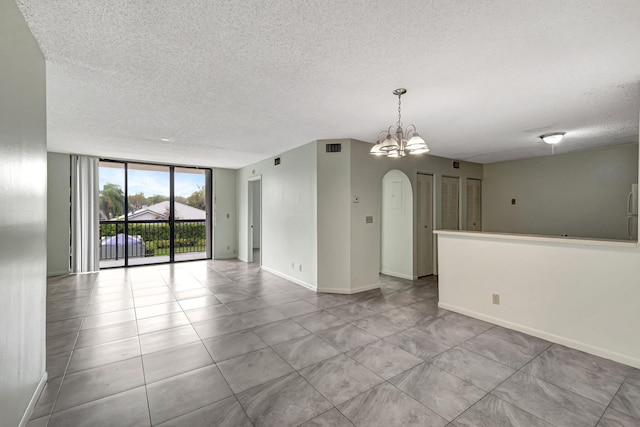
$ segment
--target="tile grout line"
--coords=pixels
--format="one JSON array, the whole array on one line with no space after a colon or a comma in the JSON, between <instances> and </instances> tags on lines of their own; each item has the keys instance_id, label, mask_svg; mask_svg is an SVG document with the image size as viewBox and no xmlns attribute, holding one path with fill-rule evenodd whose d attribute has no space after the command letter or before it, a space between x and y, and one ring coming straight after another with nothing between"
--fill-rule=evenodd
<instances>
[{"instance_id":1,"label":"tile grout line","mask_svg":"<svg viewBox=\"0 0 640 427\"><path fill-rule=\"evenodd\" d=\"M61 377L61 381L57 391L52 405L48 415L49 417L45 426L47 427L54 413L62 411L55 411L56 406L63 386L72 357L73 357L79 336L80 331L82 330L82 326L84 323L88 309L88 303L84 311L84 315L82 316L82 320L74 341L74 344L68 358L65 368ZM91 289L90 297L92 296L96 288L94 279Z\"/></svg>"},{"instance_id":2,"label":"tile grout line","mask_svg":"<svg viewBox=\"0 0 640 427\"><path fill-rule=\"evenodd\" d=\"M138 327L138 320L137 307L135 303L135 299L133 291L133 286L131 286L131 296L133 303L134 307L135 325L137 334L136 335L140 357L142 369L143 381L144 379L145 396L147 404L147 412L149 419L149 425L153 425L151 415L149 396L145 367L144 358L142 352L142 348L140 340L140 335ZM129 280L131 283L133 285L132 279L129 272L128 273Z\"/></svg>"},{"instance_id":3,"label":"tile grout line","mask_svg":"<svg viewBox=\"0 0 640 427\"><path fill-rule=\"evenodd\" d=\"M184 313L185 309L182 309L183 314L187 317L189 323L200 340L201 345L204 347L216 368L220 374L226 385L231 392L233 397L236 401L251 424L253 426L255 425L246 412L245 408L241 405L237 396L231 387L227 379L222 372L218 366L218 363L213 356L208 348L205 344L203 339L193 325L190 318ZM171 419L175 419L181 416L186 415L194 411L222 401L228 398L224 398L217 401L208 404L200 408L195 409L186 413L173 418ZM223 305L225 304L221 301L220 301ZM166 420L166 422L171 420Z\"/></svg>"}]
</instances>

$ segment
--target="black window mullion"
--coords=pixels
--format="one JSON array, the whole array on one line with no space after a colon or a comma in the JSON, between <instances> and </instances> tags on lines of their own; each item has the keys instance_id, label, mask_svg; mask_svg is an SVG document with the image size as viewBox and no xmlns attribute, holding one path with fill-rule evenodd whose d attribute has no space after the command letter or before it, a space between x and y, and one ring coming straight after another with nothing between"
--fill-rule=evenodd
<instances>
[{"instance_id":1,"label":"black window mullion","mask_svg":"<svg viewBox=\"0 0 640 427\"><path fill-rule=\"evenodd\" d=\"M124 162L125 181L124 184L124 231L124 267L128 267L129 261L128 252L129 232L128 205L128 163ZM117 245L116 247L116 254L117 252ZM116 230L116 236L117 234L117 228Z\"/></svg>"},{"instance_id":2,"label":"black window mullion","mask_svg":"<svg viewBox=\"0 0 640 427\"><path fill-rule=\"evenodd\" d=\"M212 174L213 176L212 170L208 169L205 172L205 204L206 214L205 218L206 242L206 258L212 258L212 252L213 254L212 245L213 238L212 229L212 224L213 200L212 195L213 179Z\"/></svg>"},{"instance_id":3,"label":"black window mullion","mask_svg":"<svg viewBox=\"0 0 640 427\"><path fill-rule=\"evenodd\" d=\"M170 261L172 264L175 260L175 219L174 180L174 174L175 168L171 165L169 169L170 175L170 200L169 204L170 206L169 221L170 233Z\"/></svg>"}]
</instances>

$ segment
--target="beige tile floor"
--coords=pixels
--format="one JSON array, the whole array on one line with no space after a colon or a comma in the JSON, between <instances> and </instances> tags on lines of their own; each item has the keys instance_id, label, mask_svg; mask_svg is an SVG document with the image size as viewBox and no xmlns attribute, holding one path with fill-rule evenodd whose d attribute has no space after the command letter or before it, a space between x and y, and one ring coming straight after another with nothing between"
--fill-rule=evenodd
<instances>
[{"instance_id":1,"label":"beige tile floor","mask_svg":"<svg viewBox=\"0 0 640 427\"><path fill-rule=\"evenodd\" d=\"M260 270L256 265L235 261L207 261L107 270L94 274L51 278L48 284L47 370L50 378L28 426L266 426L515 426L640 426L640 371L636 369L438 308L436 280L410 281L381 276L381 289L354 295L319 294Z\"/></svg>"}]
</instances>

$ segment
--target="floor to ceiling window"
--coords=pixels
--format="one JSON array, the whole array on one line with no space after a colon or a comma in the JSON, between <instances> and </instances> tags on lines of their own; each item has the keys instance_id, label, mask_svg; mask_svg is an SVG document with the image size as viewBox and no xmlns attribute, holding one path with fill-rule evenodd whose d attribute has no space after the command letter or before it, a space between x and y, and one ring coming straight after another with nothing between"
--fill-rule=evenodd
<instances>
[{"instance_id":1,"label":"floor to ceiling window","mask_svg":"<svg viewBox=\"0 0 640 427\"><path fill-rule=\"evenodd\" d=\"M142 265L211 258L210 227L211 171L207 169L103 160L100 164L99 176L100 194L100 268Z\"/></svg>"}]
</instances>

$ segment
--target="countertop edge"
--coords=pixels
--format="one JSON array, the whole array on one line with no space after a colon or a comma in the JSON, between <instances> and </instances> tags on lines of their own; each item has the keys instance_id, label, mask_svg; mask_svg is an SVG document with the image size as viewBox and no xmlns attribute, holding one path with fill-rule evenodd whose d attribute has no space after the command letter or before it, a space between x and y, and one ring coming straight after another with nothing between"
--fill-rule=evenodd
<instances>
[{"instance_id":1,"label":"countertop edge","mask_svg":"<svg viewBox=\"0 0 640 427\"><path fill-rule=\"evenodd\" d=\"M433 233L437 235L459 237L469 237L479 239L510 240L538 242L555 243L582 246L599 246L625 248L638 248L638 241L613 240L588 238L557 236L550 236L506 233L492 232L482 232L458 230L434 230Z\"/></svg>"}]
</instances>

